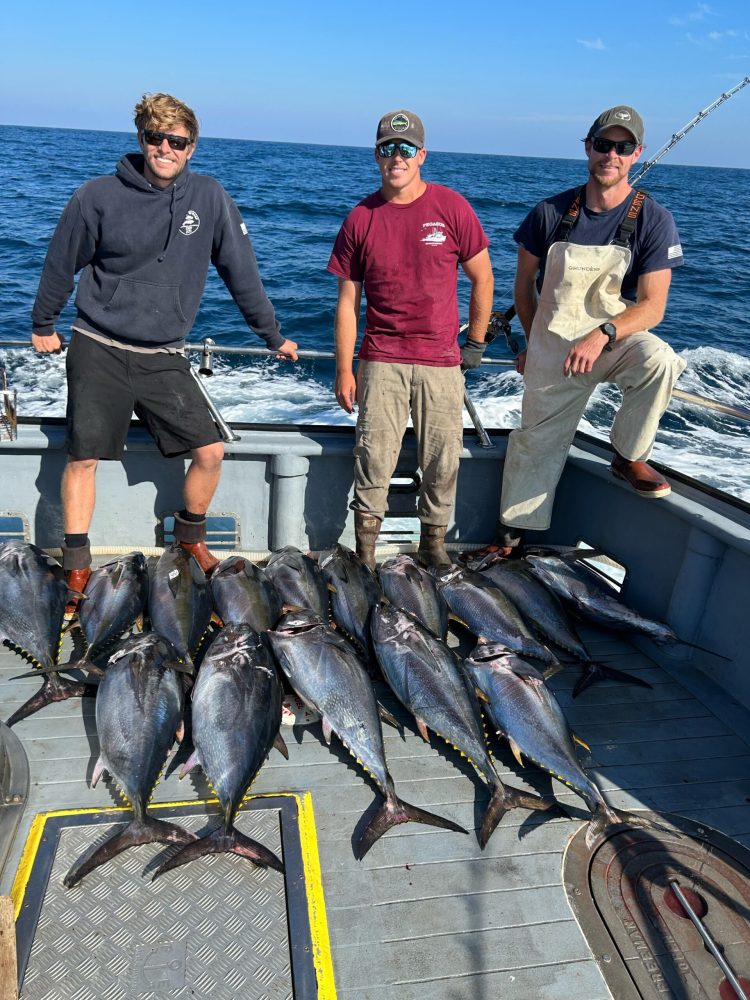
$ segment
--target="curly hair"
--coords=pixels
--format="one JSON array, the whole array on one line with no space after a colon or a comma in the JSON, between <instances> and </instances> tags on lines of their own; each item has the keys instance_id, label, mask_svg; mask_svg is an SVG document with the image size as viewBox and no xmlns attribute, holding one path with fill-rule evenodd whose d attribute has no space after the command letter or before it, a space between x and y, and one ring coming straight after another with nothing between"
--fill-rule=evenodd
<instances>
[{"instance_id":1,"label":"curly hair","mask_svg":"<svg viewBox=\"0 0 750 1000\"><path fill-rule=\"evenodd\" d=\"M134 121L140 136L146 129L164 130L177 126L183 126L188 132L192 143L196 142L199 132L199 124L195 113L184 103L168 94L160 93L144 94L142 98L136 105L134 111Z\"/></svg>"}]
</instances>

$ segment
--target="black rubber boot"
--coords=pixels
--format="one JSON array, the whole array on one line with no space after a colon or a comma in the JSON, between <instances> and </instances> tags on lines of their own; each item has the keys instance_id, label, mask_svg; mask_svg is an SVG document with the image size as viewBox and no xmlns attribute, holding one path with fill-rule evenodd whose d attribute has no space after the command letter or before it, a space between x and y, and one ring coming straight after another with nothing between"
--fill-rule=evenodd
<instances>
[{"instance_id":1,"label":"black rubber boot","mask_svg":"<svg viewBox=\"0 0 750 1000\"><path fill-rule=\"evenodd\" d=\"M422 523L421 528L420 541L416 559L422 566L429 567L442 571L450 569L454 565L446 550L444 542L447 526L443 525L432 525Z\"/></svg>"}]
</instances>

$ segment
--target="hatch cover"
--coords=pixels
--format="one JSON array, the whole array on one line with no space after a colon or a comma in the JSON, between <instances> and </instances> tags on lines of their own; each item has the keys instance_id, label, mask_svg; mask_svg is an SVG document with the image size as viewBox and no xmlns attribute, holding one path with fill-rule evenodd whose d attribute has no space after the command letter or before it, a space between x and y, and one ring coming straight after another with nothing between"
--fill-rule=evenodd
<instances>
[{"instance_id":1,"label":"hatch cover","mask_svg":"<svg viewBox=\"0 0 750 1000\"><path fill-rule=\"evenodd\" d=\"M585 844L586 826L569 843L563 863L563 877L569 902L612 995L619 1000L732 1000L743 997L732 984L732 978L750 1000L750 852L735 841L703 825L678 816L668 816L666 831L619 826L610 829L589 849ZM665 816L643 813L646 817L664 825Z\"/></svg>"},{"instance_id":2,"label":"hatch cover","mask_svg":"<svg viewBox=\"0 0 750 1000\"><path fill-rule=\"evenodd\" d=\"M258 868L240 856L223 854L200 858L151 882L151 875L170 849L156 843L131 848L89 874L70 890L61 881L75 859L133 815L129 809L83 810L42 814L35 819L14 885L20 1000L129 1000L133 998L203 998L209 1000L336 1000L311 801L309 794L254 796L237 816L236 828L284 857L285 874ZM172 819L197 834L217 826L215 802L152 804L148 810L159 819Z\"/></svg>"}]
</instances>

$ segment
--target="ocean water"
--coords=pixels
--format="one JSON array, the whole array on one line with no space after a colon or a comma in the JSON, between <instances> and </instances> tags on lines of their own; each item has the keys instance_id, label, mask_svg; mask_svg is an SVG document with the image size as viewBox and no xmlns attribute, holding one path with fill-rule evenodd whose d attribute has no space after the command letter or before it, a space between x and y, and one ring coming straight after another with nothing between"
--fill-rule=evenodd
<instances>
[{"instance_id":1,"label":"ocean water","mask_svg":"<svg viewBox=\"0 0 750 1000\"><path fill-rule=\"evenodd\" d=\"M306 350L331 351L337 281L325 269L335 235L349 208L379 185L371 150L360 148L201 138L190 167L217 177L238 203L251 232L263 279L286 335ZM657 330L688 363L677 388L730 405L750 409L750 174L745 170L687 167L661 162L640 183L675 214L687 263L674 272L666 318ZM0 132L0 248L4 276L0 288L0 341L29 338L31 309L49 238L71 193L89 177L112 172L118 157L136 147L132 134L17 127L1 127ZM516 250L511 234L536 201L585 179L584 161L430 152L422 172L426 179L454 187L471 201L489 237L496 285L495 309L511 306ZM227 419L267 423L348 424L355 420L338 407L332 393L334 366L329 360L302 360L295 365L269 358L218 357L208 388ZM675 400L661 422L654 458L713 486L750 501L750 423ZM0 361L19 394L19 412L28 415L63 415L65 406L64 360L0 347ZM521 379L509 368L488 366L467 375L467 388L486 427L514 427L520 422ZM190 342L212 337L219 346L262 346L248 329L218 276L212 271ZM617 389L604 386L593 395L581 428L605 439L620 397ZM489 358L511 358L504 341L496 340L487 353ZM467 315L468 281L459 281L460 314ZM72 298L59 323L65 334L74 317Z\"/></svg>"}]
</instances>

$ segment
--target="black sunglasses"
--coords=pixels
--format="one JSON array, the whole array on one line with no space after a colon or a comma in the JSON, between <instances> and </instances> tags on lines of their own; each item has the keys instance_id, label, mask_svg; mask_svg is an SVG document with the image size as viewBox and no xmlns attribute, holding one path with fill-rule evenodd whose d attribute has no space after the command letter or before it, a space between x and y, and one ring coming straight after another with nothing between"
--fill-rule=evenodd
<instances>
[{"instance_id":1,"label":"black sunglasses","mask_svg":"<svg viewBox=\"0 0 750 1000\"><path fill-rule=\"evenodd\" d=\"M628 140L614 141L602 138L594 138L592 141L593 149L598 153L608 153L614 148L618 156L625 156L630 155L634 152L638 145L635 141Z\"/></svg>"},{"instance_id":2,"label":"black sunglasses","mask_svg":"<svg viewBox=\"0 0 750 1000\"><path fill-rule=\"evenodd\" d=\"M172 150L183 151L193 142L190 138L154 130L144 130L142 134L147 144L154 146L160 146L165 139Z\"/></svg>"},{"instance_id":3,"label":"black sunglasses","mask_svg":"<svg viewBox=\"0 0 750 1000\"><path fill-rule=\"evenodd\" d=\"M396 155L397 150L404 159L409 159L415 157L418 151L417 145L401 141L403 142L386 142L381 144L376 147L379 158L390 158Z\"/></svg>"}]
</instances>

